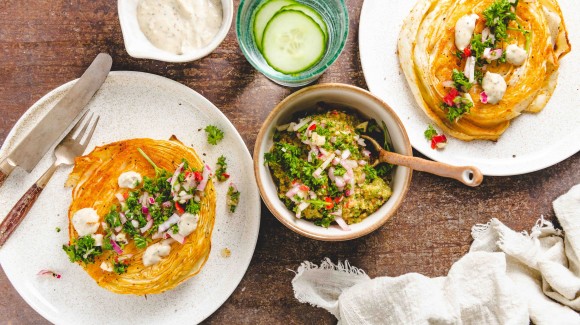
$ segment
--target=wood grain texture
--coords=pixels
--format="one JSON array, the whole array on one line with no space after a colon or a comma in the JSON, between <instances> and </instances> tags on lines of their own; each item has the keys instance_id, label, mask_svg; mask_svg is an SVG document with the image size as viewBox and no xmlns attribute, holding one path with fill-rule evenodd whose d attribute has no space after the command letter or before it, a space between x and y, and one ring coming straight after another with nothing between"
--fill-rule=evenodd
<instances>
[{"instance_id":1,"label":"wood grain texture","mask_svg":"<svg viewBox=\"0 0 580 325\"><path fill-rule=\"evenodd\" d=\"M35 182L17 202L4 219L0 225L0 247L4 245L11 235L26 216L42 191L43 187L38 186Z\"/></svg>"},{"instance_id":2,"label":"wood grain texture","mask_svg":"<svg viewBox=\"0 0 580 325\"><path fill-rule=\"evenodd\" d=\"M347 259L353 264L366 270L370 276L395 276L410 272L418 272L428 276L444 276L452 264L466 253L471 241L469 228L476 223L484 223L495 216L516 230L529 230L540 215L553 220L552 201L580 181L580 153L559 164L535 173L510 177L487 177L478 188L469 188L453 180L416 172L408 195L398 211L383 227L369 235L352 241L338 243L320 242L301 237L286 228L262 205L261 229L254 257L244 278L232 296L204 323L211 324L332 324L337 321L326 311L295 301L291 285L292 273L303 260L319 261L328 256L334 261ZM0 4L0 144L4 141L9 131L27 108L50 90L81 75L98 52L109 52L114 59L113 70L130 70L154 73L180 82L199 92L216 105L232 122L239 131L251 153L262 122L277 103L295 90L276 85L252 68L239 50L233 28L218 49L202 60L181 64L176 64L130 58L125 51L117 15L117 0L70 0L34 1L2 0ZM343 53L317 83L342 82L366 88L358 53L358 21L363 0L346 0L351 20L349 38ZM49 324L24 302L12 287L4 274L0 271L0 323L19 324ZM425 130L406 130L421 133Z\"/></svg>"},{"instance_id":3,"label":"wood grain texture","mask_svg":"<svg viewBox=\"0 0 580 325\"><path fill-rule=\"evenodd\" d=\"M7 176L4 172L0 171L0 188L6 179L8 175Z\"/></svg>"}]
</instances>

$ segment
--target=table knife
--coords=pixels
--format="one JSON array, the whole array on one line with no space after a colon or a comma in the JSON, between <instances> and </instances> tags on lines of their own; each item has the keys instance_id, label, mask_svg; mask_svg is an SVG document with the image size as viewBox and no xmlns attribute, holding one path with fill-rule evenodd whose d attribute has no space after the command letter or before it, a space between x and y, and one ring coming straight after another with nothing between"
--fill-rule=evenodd
<instances>
[{"instance_id":1,"label":"table knife","mask_svg":"<svg viewBox=\"0 0 580 325\"><path fill-rule=\"evenodd\" d=\"M105 53L100 53L83 74L71 88L40 121L17 145L4 156L0 158L0 186L17 165L29 172L33 169L50 148L57 141L83 109L104 82L112 66L112 59L110 55Z\"/></svg>"}]
</instances>

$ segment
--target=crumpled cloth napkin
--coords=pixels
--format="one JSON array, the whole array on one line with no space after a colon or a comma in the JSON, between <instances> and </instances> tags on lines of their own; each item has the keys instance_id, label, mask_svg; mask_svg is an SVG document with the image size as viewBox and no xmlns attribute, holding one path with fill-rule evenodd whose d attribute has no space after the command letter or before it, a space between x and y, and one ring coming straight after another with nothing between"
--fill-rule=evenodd
<instances>
[{"instance_id":1,"label":"crumpled cloth napkin","mask_svg":"<svg viewBox=\"0 0 580 325\"><path fill-rule=\"evenodd\" d=\"M530 319L536 324L580 324L580 284L580 183L553 202L554 210L563 230L555 229L550 222L540 218L529 234L514 232L495 218L485 225L475 225L472 229L473 242L469 252L453 265L445 277L429 278L416 273L405 274L397 277L380 277L371 280L363 270L350 265L347 261L335 264L326 258L319 266L307 261L301 264L292 283L296 298L301 302L324 308L336 316L340 324L529 324Z\"/></svg>"}]
</instances>

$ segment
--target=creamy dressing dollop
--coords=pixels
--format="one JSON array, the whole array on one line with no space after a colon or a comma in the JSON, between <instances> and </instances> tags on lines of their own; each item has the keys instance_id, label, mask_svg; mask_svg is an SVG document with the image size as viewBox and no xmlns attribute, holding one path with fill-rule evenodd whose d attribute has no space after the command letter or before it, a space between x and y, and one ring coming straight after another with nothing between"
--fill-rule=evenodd
<instances>
[{"instance_id":1,"label":"creamy dressing dollop","mask_svg":"<svg viewBox=\"0 0 580 325\"><path fill-rule=\"evenodd\" d=\"M97 213L94 209L90 208L84 208L79 210L73 215L72 219L73 227L77 232L80 238L81 237L94 234L98 229L100 225L99 221L99 217Z\"/></svg>"},{"instance_id":2,"label":"creamy dressing dollop","mask_svg":"<svg viewBox=\"0 0 580 325\"><path fill-rule=\"evenodd\" d=\"M133 171L129 171L121 174L118 178L118 184L120 188L126 188L133 189L139 184L142 182L142 178L141 174L138 173Z\"/></svg>"},{"instance_id":3,"label":"creamy dressing dollop","mask_svg":"<svg viewBox=\"0 0 580 325\"><path fill-rule=\"evenodd\" d=\"M144 266L149 266L154 265L160 262L162 258L168 256L171 250L170 244L174 241L172 239L168 239L159 242L148 247L143 255L143 262Z\"/></svg>"},{"instance_id":4,"label":"creamy dressing dollop","mask_svg":"<svg viewBox=\"0 0 580 325\"><path fill-rule=\"evenodd\" d=\"M477 19L479 18L477 14L471 14L469 15L465 15L458 19L455 26L455 44L458 49L462 51L470 44L471 40L475 27Z\"/></svg>"},{"instance_id":5,"label":"creamy dressing dollop","mask_svg":"<svg viewBox=\"0 0 580 325\"><path fill-rule=\"evenodd\" d=\"M487 101L490 104L497 104L503 97L505 93L507 86L505 81L503 77L499 74L494 73L490 72L486 72L486 73L482 81L482 86L484 90L488 97Z\"/></svg>"},{"instance_id":6,"label":"creamy dressing dollop","mask_svg":"<svg viewBox=\"0 0 580 325\"><path fill-rule=\"evenodd\" d=\"M137 17L140 28L150 42L158 48L174 54L180 55L205 46L211 42L221 27L223 18L223 12L221 0L140 0L137 9Z\"/></svg>"},{"instance_id":7,"label":"creamy dressing dollop","mask_svg":"<svg viewBox=\"0 0 580 325\"><path fill-rule=\"evenodd\" d=\"M191 214L186 212L181 216L179 221L178 222L179 231L179 235L185 237L191 234L197 228L197 224L199 219L198 215Z\"/></svg>"},{"instance_id":8,"label":"creamy dressing dollop","mask_svg":"<svg viewBox=\"0 0 580 325\"><path fill-rule=\"evenodd\" d=\"M520 66L524 63L528 56L526 50L522 48L515 44L511 44L507 46L506 51L506 58L507 62L516 66Z\"/></svg>"}]
</instances>

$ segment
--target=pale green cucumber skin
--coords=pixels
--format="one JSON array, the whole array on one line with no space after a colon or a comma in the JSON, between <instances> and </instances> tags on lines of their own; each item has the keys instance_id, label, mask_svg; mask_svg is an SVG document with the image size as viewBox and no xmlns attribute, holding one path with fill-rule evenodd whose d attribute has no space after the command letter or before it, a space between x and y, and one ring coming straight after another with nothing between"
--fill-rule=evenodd
<instances>
[{"instance_id":1,"label":"pale green cucumber skin","mask_svg":"<svg viewBox=\"0 0 580 325\"><path fill-rule=\"evenodd\" d=\"M264 32L266 27L268 23L271 19L282 7L291 5L299 3L293 0L270 0L260 5L256 10L253 27L253 31L255 42L261 52L262 50L262 41ZM264 11L270 8L274 8L274 10L271 10L271 14L268 14ZM258 26L259 22L262 26ZM264 17L263 19L260 17Z\"/></svg>"},{"instance_id":2,"label":"pale green cucumber skin","mask_svg":"<svg viewBox=\"0 0 580 325\"><path fill-rule=\"evenodd\" d=\"M293 4L282 7L280 10L296 10L301 11L312 18L319 25L325 36L325 43L328 39L328 29L327 25L321 15L315 10L309 6L299 3L295 3L297 4Z\"/></svg>"},{"instance_id":3,"label":"pale green cucumber skin","mask_svg":"<svg viewBox=\"0 0 580 325\"><path fill-rule=\"evenodd\" d=\"M262 47L262 53L264 58L271 67L280 72L286 74L297 74L304 71L315 65L325 54L327 47L325 36L323 31L313 18L301 11L295 10L281 10L272 17L265 28ZM286 70L279 67L269 59L268 49L266 43L267 35L271 32L276 32L271 30L276 27L276 19L283 19L282 15L298 15L295 17L300 17L305 20L298 25L300 26L303 22L310 24L312 32L321 34L321 49L317 57L306 64L298 68L290 70Z\"/></svg>"}]
</instances>

